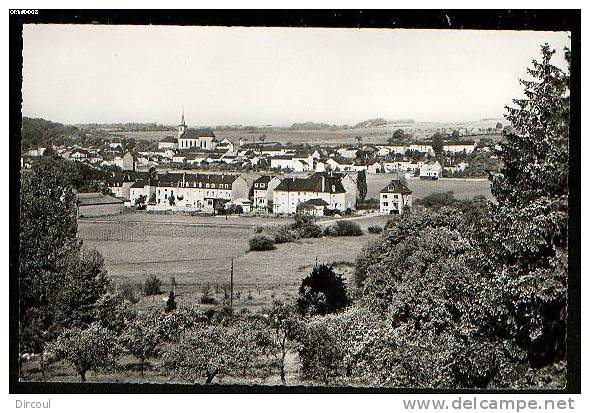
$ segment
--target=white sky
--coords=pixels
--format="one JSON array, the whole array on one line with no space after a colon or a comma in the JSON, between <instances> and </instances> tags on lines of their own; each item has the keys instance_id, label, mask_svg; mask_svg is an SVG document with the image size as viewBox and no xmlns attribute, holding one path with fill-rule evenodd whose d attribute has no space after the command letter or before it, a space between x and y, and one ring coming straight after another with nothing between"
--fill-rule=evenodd
<instances>
[{"instance_id":1,"label":"white sky","mask_svg":"<svg viewBox=\"0 0 590 413\"><path fill-rule=\"evenodd\" d=\"M522 93L517 79L524 76L531 60L538 57L541 43L547 42L560 52L569 42L567 33L549 32L352 29L256 28L149 26L26 25L23 32L23 115L44 118L65 123L150 122L178 124L183 105L188 125L261 124L285 125L307 121L351 124L373 117L390 119L413 118L419 121L467 121L504 115L504 106Z\"/></svg>"}]
</instances>

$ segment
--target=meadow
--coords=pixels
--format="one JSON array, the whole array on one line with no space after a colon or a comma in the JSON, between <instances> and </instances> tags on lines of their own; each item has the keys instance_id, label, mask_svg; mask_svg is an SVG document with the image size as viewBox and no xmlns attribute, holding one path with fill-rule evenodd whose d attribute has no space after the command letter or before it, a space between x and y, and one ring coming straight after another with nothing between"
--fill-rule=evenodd
<instances>
[{"instance_id":1,"label":"meadow","mask_svg":"<svg viewBox=\"0 0 590 413\"><path fill-rule=\"evenodd\" d=\"M311 130L299 130L286 127L262 127L251 130L227 129L214 129L215 136L219 138L226 138L236 143L242 138L246 142L252 143L259 142L262 135L265 135L265 142L279 142L283 144L305 144L329 146L358 144L357 137L361 137L364 144L383 144L390 138L395 130L400 128L409 131L418 139L428 139L438 128L445 128L449 129L464 127L470 128L475 127L494 127L496 122L492 121L485 122L477 121L462 123L418 123L411 125L387 125L376 127L342 128ZM168 131L133 131L115 132L137 140L159 140L168 135L176 135L176 130L172 129ZM465 139L479 140L482 136L470 136ZM498 138L500 135L486 135L484 136Z\"/></svg>"},{"instance_id":2,"label":"meadow","mask_svg":"<svg viewBox=\"0 0 590 413\"><path fill-rule=\"evenodd\" d=\"M139 287L148 276L155 275L164 283L161 296L141 297L140 307L161 306L171 287L170 281L173 276L177 284L175 289L179 306L208 307L199 303L204 288L208 287L220 304L227 300L226 284L229 283L232 257L234 264L234 305L236 309L248 308L251 312L269 303L275 298L285 298L296 295L302 278L309 274L316 262L334 263L337 270L349 280L353 269L354 260L366 242L378 236L369 234L358 237L327 237L301 240L297 242L277 245L276 251L248 252L248 241L257 225L286 223L286 219L231 217L227 220L211 217L196 217L137 213L97 220L79 220L79 235L86 247L97 249L104 256L108 274L116 284L131 283ZM358 221L363 226L386 222L389 217L373 217ZM103 234L108 226L114 229L108 232L115 234L106 240ZM124 228L125 235L117 235L115 228Z\"/></svg>"}]
</instances>

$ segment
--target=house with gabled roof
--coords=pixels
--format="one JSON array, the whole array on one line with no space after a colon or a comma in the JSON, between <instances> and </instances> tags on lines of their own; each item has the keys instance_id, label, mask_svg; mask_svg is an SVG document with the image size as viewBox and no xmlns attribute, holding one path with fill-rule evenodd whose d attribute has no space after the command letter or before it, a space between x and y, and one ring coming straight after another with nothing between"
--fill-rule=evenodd
<instances>
[{"instance_id":1,"label":"house with gabled roof","mask_svg":"<svg viewBox=\"0 0 590 413\"><path fill-rule=\"evenodd\" d=\"M412 192L402 180L398 179L394 179L384 188L380 192L380 213L383 215L398 214L402 214L405 207L412 207Z\"/></svg>"},{"instance_id":2,"label":"house with gabled roof","mask_svg":"<svg viewBox=\"0 0 590 413\"><path fill-rule=\"evenodd\" d=\"M296 213L299 205L312 199L323 199L328 205L330 209L341 211L346 210L346 191L342 183L340 178L323 174L314 174L307 178L284 178L278 186L274 189L273 200L273 212L280 213L292 214Z\"/></svg>"},{"instance_id":3,"label":"house with gabled roof","mask_svg":"<svg viewBox=\"0 0 590 413\"><path fill-rule=\"evenodd\" d=\"M160 140L158 144L158 149L162 150L169 149L177 149L178 147L178 140L175 136L169 135Z\"/></svg>"},{"instance_id":4,"label":"house with gabled roof","mask_svg":"<svg viewBox=\"0 0 590 413\"><path fill-rule=\"evenodd\" d=\"M274 189L279 185L281 181L278 177L269 175L263 175L255 180L252 187L253 199L253 206L254 208L263 210L268 208L272 204L268 202L273 200Z\"/></svg>"}]
</instances>

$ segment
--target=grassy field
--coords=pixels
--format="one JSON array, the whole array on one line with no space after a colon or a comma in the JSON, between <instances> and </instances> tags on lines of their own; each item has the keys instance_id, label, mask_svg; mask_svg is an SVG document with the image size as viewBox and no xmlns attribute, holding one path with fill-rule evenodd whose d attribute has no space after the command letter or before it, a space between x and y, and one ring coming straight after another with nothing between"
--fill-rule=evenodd
<instances>
[{"instance_id":1,"label":"grassy field","mask_svg":"<svg viewBox=\"0 0 590 413\"><path fill-rule=\"evenodd\" d=\"M171 215L127 214L98 221L79 220L79 234L87 247L95 248L105 257L108 274L117 283L130 282L140 286L148 275L156 275L164 284L161 296L142 297L140 307L161 306L170 288L170 278L174 277L178 284L176 288L179 304L186 306L200 306L199 301L204 286L208 284L220 304L224 299L223 285L229 282L231 259L234 258L234 287L236 308L256 309L271 302L273 298L288 297L296 294L302 278L309 274L316 262L336 262L336 268L347 278L351 277L353 261L365 243L376 236L367 234L360 237L321 238L277 245L276 251L248 252L248 240L253 234L253 228L258 225L286 223L286 219L257 219L242 217L223 219L212 217L195 217ZM386 223L387 217L376 217L358 221L365 227L378 222ZM109 226L113 229L105 239L104 232Z\"/></svg>"},{"instance_id":2,"label":"grassy field","mask_svg":"<svg viewBox=\"0 0 590 413\"><path fill-rule=\"evenodd\" d=\"M395 130L399 128L410 130L418 139L425 139L429 137L440 127L456 127L478 125L481 123L471 124L419 124L408 126L387 125L382 127L314 130L295 130L284 127L276 127L253 130L217 129L213 131L217 138L226 138L237 143L240 137L250 143L257 142L264 133L266 142L274 142L299 144L306 143L317 145L331 146L357 143L356 137L360 136L364 144L374 144L385 143ZM159 140L165 136L175 134L176 130L164 131L117 132L134 139L141 140ZM471 136L467 139L479 140L481 136ZM488 137L499 137L499 135L484 135Z\"/></svg>"},{"instance_id":3,"label":"grassy field","mask_svg":"<svg viewBox=\"0 0 590 413\"><path fill-rule=\"evenodd\" d=\"M470 199L478 195L482 195L489 199L493 199L490 189L490 182L486 179L459 179L443 178L435 181L427 180L421 180L417 178L410 178L409 187L412 190L414 198L422 198L430 194L437 192L442 192L453 191L456 198L461 199ZM367 174L367 198L379 198L379 193L390 181L397 176L394 174Z\"/></svg>"}]
</instances>

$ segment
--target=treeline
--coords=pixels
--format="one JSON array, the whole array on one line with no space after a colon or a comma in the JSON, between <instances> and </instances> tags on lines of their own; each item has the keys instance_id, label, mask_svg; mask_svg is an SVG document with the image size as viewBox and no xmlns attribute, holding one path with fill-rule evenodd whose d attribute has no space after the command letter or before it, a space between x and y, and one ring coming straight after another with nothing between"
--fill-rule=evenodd
<instances>
[{"instance_id":1,"label":"treeline","mask_svg":"<svg viewBox=\"0 0 590 413\"><path fill-rule=\"evenodd\" d=\"M26 151L32 148L43 147L48 147L52 145L63 145L76 143L84 134L80 129L74 126L70 126L55 122L50 121L40 118L36 118L22 117L21 140L21 150Z\"/></svg>"}]
</instances>

